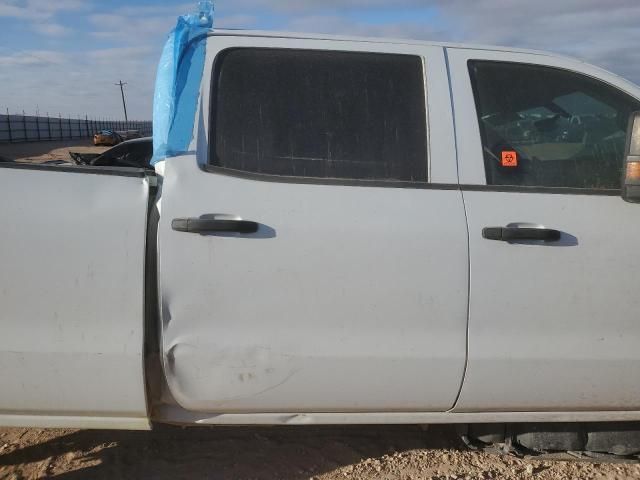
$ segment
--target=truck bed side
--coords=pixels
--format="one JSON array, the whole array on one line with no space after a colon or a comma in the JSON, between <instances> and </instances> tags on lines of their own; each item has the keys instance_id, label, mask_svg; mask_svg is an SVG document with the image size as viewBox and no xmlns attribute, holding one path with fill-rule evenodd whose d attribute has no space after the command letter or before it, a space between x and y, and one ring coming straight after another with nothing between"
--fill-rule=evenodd
<instances>
[{"instance_id":1,"label":"truck bed side","mask_svg":"<svg viewBox=\"0 0 640 480\"><path fill-rule=\"evenodd\" d=\"M2 225L0 296L0 422L4 425L112 428L148 428L144 380L144 286L147 215L151 176L142 170L88 167L58 167L34 165L7 164L0 167L0 221Z\"/></svg>"}]
</instances>

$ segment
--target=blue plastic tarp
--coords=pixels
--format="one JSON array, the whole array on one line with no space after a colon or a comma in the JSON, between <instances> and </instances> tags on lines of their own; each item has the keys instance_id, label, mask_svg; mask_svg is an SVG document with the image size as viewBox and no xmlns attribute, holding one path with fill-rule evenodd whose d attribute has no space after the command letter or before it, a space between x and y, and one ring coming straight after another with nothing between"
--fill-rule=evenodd
<instances>
[{"instance_id":1,"label":"blue plastic tarp","mask_svg":"<svg viewBox=\"0 0 640 480\"><path fill-rule=\"evenodd\" d=\"M153 145L154 153L151 163L154 165L163 159L185 153L191 143L206 52L206 37L213 24L214 7L212 1L200 1L197 13L179 17L175 28L170 33L163 50L157 72L153 110Z\"/></svg>"}]
</instances>

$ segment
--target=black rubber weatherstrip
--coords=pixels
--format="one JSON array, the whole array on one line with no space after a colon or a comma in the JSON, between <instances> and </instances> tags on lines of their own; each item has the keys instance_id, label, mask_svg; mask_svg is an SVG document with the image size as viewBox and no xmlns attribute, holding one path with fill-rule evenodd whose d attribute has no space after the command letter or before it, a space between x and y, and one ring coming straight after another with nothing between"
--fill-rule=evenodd
<instances>
[{"instance_id":1,"label":"black rubber weatherstrip","mask_svg":"<svg viewBox=\"0 0 640 480\"><path fill-rule=\"evenodd\" d=\"M450 190L458 190L459 186L455 184L438 184L422 182L383 180L367 180L345 179L329 178L284 176L268 174L248 172L210 165L200 167L208 172L228 176L258 181L281 183L306 184L319 185L348 186L378 187L397 188L427 189Z\"/></svg>"},{"instance_id":2,"label":"black rubber weatherstrip","mask_svg":"<svg viewBox=\"0 0 640 480\"><path fill-rule=\"evenodd\" d=\"M293 184L348 186L394 188L403 188L437 190L454 190L487 192L520 193L555 194L574 195L621 196L621 189L591 189L560 187L535 187L491 185L475 185L419 182L384 180L363 180L284 176L242 171L210 165L203 165L202 169L207 172L227 176L257 181Z\"/></svg>"},{"instance_id":3,"label":"black rubber weatherstrip","mask_svg":"<svg viewBox=\"0 0 640 480\"><path fill-rule=\"evenodd\" d=\"M496 185L460 185L461 191L484 191L510 193L535 193L554 194L577 195L619 196L623 195L621 189L594 189L582 188L560 187L536 187L518 186Z\"/></svg>"}]
</instances>

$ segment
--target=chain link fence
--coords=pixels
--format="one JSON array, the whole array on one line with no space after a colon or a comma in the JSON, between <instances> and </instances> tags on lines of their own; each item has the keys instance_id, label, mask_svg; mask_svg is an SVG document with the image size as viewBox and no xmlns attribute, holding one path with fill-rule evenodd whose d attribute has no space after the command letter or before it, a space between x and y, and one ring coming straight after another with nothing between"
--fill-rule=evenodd
<instances>
[{"instance_id":1,"label":"chain link fence","mask_svg":"<svg viewBox=\"0 0 640 480\"><path fill-rule=\"evenodd\" d=\"M111 130L115 131L136 130L143 136L152 136L152 121L126 121L98 120L86 118L69 118L42 116L0 114L0 143L14 143L40 141L49 141L91 138L96 133L102 130Z\"/></svg>"}]
</instances>

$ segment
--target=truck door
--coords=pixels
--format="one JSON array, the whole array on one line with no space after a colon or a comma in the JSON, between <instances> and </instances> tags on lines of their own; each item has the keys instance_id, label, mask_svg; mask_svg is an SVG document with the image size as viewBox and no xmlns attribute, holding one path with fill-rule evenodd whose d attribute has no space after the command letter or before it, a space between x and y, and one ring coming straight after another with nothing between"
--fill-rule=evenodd
<instances>
[{"instance_id":1,"label":"truck door","mask_svg":"<svg viewBox=\"0 0 640 480\"><path fill-rule=\"evenodd\" d=\"M449 49L459 148L461 182L467 211L470 235L470 317L468 370L456 411L577 411L638 410L640 406L640 361L637 280L640 258L636 253L640 229L638 205L626 204L620 197L625 139L629 113L640 108L640 89L615 76L579 62L542 55Z\"/></svg>"},{"instance_id":2,"label":"truck door","mask_svg":"<svg viewBox=\"0 0 640 480\"><path fill-rule=\"evenodd\" d=\"M149 429L144 374L144 314L145 248L150 182L156 182L142 170L101 167L78 167L4 163L0 167L0 220L3 226L0 255L0 426Z\"/></svg>"},{"instance_id":3,"label":"truck door","mask_svg":"<svg viewBox=\"0 0 640 480\"><path fill-rule=\"evenodd\" d=\"M460 387L465 362L467 303L467 234L461 194L457 188L452 116L443 49L342 42L299 40L291 50L292 40L217 36L209 39L199 123L194 142L198 153L165 160L159 238L164 367L170 392L183 409L200 412L306 412L443 411L452 407Z\"/></svg>"}]
</instances>

